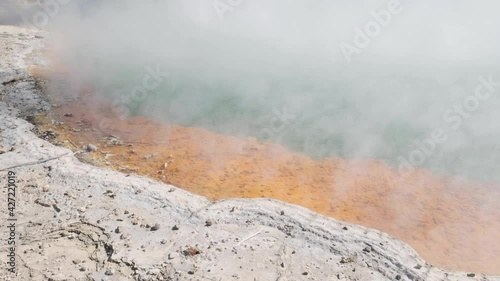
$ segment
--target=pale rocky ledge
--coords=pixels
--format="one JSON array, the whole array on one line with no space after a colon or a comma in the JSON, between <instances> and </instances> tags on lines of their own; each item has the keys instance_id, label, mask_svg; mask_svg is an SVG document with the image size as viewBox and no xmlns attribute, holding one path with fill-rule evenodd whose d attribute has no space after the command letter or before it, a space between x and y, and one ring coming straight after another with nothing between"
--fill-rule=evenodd
<instances>
[{"instance_id":1,"label":"pale rocky ledge","mask_svg":"<svg viewBox=\"0 0 500 281\"><path fill-rule=\"evenodd\" d=\"M475 273L446 271L428 264L411 247L380 231L340 221L320 215L301 207L270 199L235 199L212 202L205 198L147 178L125 174L80 163L70 150L56 146L37 137L26 117L51 108L37 87L35 79L28 74L27 66L42 63L37 54L43 47L44 32L0 25L0 182L2 189L0 279L7 280L282 280L500 280L500 277L490 277ZM7 171L14 171L18 180L16 197L17 233L17 274L7 272L7 197Z\"/></svg>"}]
</instances>

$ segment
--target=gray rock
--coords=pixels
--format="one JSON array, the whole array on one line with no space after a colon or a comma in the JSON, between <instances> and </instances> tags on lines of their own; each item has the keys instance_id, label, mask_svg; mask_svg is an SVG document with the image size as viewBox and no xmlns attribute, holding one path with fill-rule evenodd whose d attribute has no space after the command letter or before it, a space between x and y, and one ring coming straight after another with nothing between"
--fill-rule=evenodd
<instances>
[{"instance_id":1,"label":"gray rock","mask_svg":"<svg viewBox=\"0 0 500 281\"><path fill-rule=\"evenodd\" d=\"M179 256L181 255L177 252L173 252L169 254L168 255L168 259L171 260L181 257Z\"/></svg>"},{"instance_id":2,"label":"gray rock","mask_svg":"<svg viewBox=\"0 0 500 281\"><path fill-rule=\"evenodd\" d=\"M93 152L97 150L97 147L96 146L92 144L89 144L87 145L85 150L88 152Z\"/></svg>"},{"instance_id":3,"label":"gray rock","mask_svg":"<svg viewBox=\"0 0 500 281\"><path fill-rule=\"evenodd\" d=\"M160 225L158 224L156 224L152 226L150 230L152 231L156 231L160 229Z\"/></svg>"}]
</instances>

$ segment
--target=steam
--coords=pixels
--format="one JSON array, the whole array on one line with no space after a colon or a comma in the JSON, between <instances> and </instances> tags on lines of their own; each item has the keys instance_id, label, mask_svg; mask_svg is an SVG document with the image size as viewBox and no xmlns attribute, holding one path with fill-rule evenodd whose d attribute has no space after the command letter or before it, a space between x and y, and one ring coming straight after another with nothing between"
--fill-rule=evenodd
<instances>
[{"instance_id":1,"label":"steam","mask_svg":"<svg viewBox=\"0 0 500 281\"><path fill-rule=\"evenodd\" d=\"M52 43L60 47L59 56L64 63L79 70L77 79L91 83L112 101L130 94L135 87L142 85L147 66L168 74L158 86L148 92L147 97L136 102L122 103L130 112L181 125L205 127L226 134L257 137L266 141L278 142L292 149L319 158L335 156L349 158L379 158L395 166L401 165L401 157L409 161L411 153L437 129L443 129L448 140L435 146L419 166L430 168L437 173L456 174L486 181L499 181L500 131L496 123L500 116L500 87L496 86L490 98L479 105L462 123L459 129L453 129L442 115L474 93L481 77L499 81L500 19L497 14L500 7L499 1L398 1L402 12L392 15L389 23L348 61L340 46L344 43L354 46L358 29L364 31L367 24L375 20L373 14L386 9L391 1L372 1L360 3L337 1L276 0L228 1L169 1L73 1L60 6L58 12L46 26L57 34ZM286 111L295 117L281 131L268 134L263 133L277 112Z\"/></svg>"}]
</instances>

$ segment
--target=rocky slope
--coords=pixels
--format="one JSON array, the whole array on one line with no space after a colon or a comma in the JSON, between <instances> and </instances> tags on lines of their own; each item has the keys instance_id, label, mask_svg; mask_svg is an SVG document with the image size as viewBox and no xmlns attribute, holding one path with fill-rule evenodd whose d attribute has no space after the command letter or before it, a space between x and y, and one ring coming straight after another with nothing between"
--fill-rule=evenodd
<instances>
[{"instance_id":1,"label":"rocky slope","mask_svg":"<svg viewBox=\"0 0 500 281\"><path fill-rule=\"evenodd\" d=\"M2 280L500 280L500 277L488 277L480 274L444 271L425 262L407 245L382 232L329 218L300 207L269 199L237 199L212 202L205 198L143 177L128 175L80 163L70 150L55 146L39 137L33 125L25 121L50 108L27 71L28 65L37 64L36 51L42 48L43 32L0 25L0 184L2 188L1 236L0 275ZM9 272L9 230L6 226L8 218L16 218L16 273ZM11 217L7 210L8 176L16 180L16 204Z\"/></svg>"}]
</instances>

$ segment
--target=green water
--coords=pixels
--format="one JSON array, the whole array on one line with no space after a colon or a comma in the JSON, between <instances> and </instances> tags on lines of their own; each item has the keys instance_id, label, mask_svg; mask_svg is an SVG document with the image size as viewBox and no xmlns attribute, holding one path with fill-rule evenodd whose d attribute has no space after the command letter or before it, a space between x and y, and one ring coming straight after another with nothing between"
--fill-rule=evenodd
<instances>
[{"instance_id":1,"label":"green water","mask_svg":"<svg viewBox=\"0 0 500 281\"><path fill-rule=\"evenodd\" d=\"M368 65L360 69L331 68L303 69L296 67L288 70L255 72L239 71L218 73L209 67L173 68L162 66L170 75L142 101L127 104L133 114L142 115L166 122L186 126L202 127L224 134L256 137L264 141L279 143L294 151L302 152L315 158L336 157L349 158L377 158L395 166L401 165L401 157L409 160L410 153L419 147L415 141L423 141L431 136L434 130L442 128L448 139L443 143L437 144L422 163L414 166L429 168L439 174L455 174L483 181L500 181L500 128L499 124L500 88L486 100L480 100L478 105L455 131L452 127L453 123L443 118L443 113L473 94L478 84L478 75L499 74L488 68L476 68L467 66L439 69L421 66L388 68L378 64ZM134 86L140 85L145 73L144 68L136 65L115 65L105 67L109 75L98 84L111 99L128 94ZM285 110L289 116L284 123L277 115L283 115Z\"/></svg>"}]
</instances>

